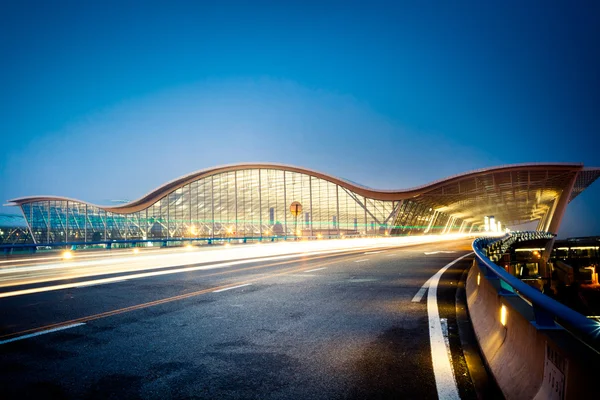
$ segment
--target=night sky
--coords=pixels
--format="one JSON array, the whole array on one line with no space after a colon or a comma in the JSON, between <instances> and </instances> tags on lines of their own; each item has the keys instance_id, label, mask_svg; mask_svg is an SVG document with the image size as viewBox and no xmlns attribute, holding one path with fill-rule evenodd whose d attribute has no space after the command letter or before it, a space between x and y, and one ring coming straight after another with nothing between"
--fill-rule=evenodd
<instances>
[{"instance_id":1,"label":"night sky","mask_svg":"<svg viewBox=\"0 0 600 400\"><path fill-rule=\"evenodd\" d=\"M165 182L202 168L237 162L280 162L318 170L376 188L386 189L405 188L477 168L520 162L579 162L600 168L600 1L544 1L400 2L249 1L237 2L0 0L0 201L27 195L61 195L101 204L137 198ZM600 235L600 182L595 183L569 206L559 236ZM1 207L0 212L18 212L15 208Z\"/></svg>"}]
</instances>

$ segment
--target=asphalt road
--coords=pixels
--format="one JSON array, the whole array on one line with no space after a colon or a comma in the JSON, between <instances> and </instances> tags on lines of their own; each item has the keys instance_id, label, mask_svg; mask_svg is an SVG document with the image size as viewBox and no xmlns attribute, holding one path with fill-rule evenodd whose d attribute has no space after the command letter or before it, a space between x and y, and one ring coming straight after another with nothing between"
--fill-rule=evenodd
<instances>
[{"instance_id":1,"label":"asphalt road","mask_svg":"<svg viewBox=\"0 0 600 400\"><path fill-rule=\"evenodd\" d=\"M470 240L450 242L288 259L245 263L219 269L196 270L91 286L82 286L0 299L0 342L67 325L74 327L0 345L0 385L2 398L44 398L125 399L129 398L318 399L437 398L431 355L426 295L420 303L411 301L423 284L442 267L470 250ZM446 270L438 287L440 317L447 320L453 368L462 399L474 398L473 386L464 362L457 333L455 298L457 284L463 271L471 262L469 256ZM16 289L3 287L2 292Z\"/></svg>"}]
</instances>

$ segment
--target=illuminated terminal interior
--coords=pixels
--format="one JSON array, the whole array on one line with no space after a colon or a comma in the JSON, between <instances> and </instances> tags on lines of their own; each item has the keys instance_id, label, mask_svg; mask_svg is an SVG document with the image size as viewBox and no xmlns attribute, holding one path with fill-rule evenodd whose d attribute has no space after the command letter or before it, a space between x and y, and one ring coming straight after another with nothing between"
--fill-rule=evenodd
<instances>
[{"instance_id":1,"label":"illuminated terminal interior","mask_svg":"<svg viewBox=\"0 0 600 400\"><path fill-rule=\"evenodd\" d=\"M585 168L580 164L521 164L485 169L458 175L414 188L398 190L374 190L345 180L307 169L277 164L239 164L202 170L171 181L137 200L121 205L104 207L73 199L50 196L31 196L11 200L10 205L20 206L35 244L78 242L86 243L121 240L141 240L191 238L262 237L293 237L438 234L480 231L503 231L507 226L537 221L539 230L552 230L560 220L565 206L600 175L600 169ZM295 201L302 206L295 216L289 206Z\"/></svg>"}]
</instances>

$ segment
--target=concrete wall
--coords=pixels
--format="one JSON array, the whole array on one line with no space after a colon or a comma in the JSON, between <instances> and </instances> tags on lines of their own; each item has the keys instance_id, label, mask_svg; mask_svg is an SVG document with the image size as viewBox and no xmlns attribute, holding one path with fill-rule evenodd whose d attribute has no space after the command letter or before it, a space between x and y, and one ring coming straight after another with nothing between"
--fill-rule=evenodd
<instances>
[{"instance_id":1,"label":"concrete wall","mask_svg":"<svg viewBox=\"0 0 600 400\"><path fill-rule=\"evenodd\" d=\"M499 294L499 279L486 279L475 261L469 272L466 285L467 301L472 324L485 360L491 372L507 399L575 399L598 398L594 390L597 383L593 372L598 370L598 356L564 330L541 330L535 327L533 311L530 305L518 296L505 296ZM505 327L500 320L500 311L503 304L507 310L507 318Z\"/></svg>"}]
</instances>

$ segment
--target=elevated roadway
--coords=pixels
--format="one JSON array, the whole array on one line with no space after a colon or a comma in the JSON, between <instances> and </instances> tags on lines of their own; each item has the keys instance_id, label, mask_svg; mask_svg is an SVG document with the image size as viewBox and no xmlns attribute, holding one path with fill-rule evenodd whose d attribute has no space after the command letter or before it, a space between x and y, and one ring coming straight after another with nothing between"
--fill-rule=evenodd
<instances>
[{"instance_id":1,"label":"elevated roadway","mask_svg":"<svg viewBox=\"0 0 600 400\"><path fill-rule=\"evenodd\" d=\"M67 269L56 260L11 269L4 265L0 275L0 306L3 312L0 327L0 384L5 398L253 398L257 399L406 398L476 398L476 392L458 335L456 292L464 270L472 263L470 238L442 242L406 245L372 244L337 251L320 249L288 256L255 254L253 258L207 261L207 252L187 253L169 264L141 259L131 262L133 254L103 259L105 271L87 259L76 260ZM434 275L450 264L440 276L436 291L425 292ZM437 314L441 332L431 331L433 308ZM450 378L438 369L445 362L450 366ZM196 253L196 263L181 262Z\"/></svg>"}]
</instances>

